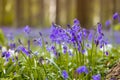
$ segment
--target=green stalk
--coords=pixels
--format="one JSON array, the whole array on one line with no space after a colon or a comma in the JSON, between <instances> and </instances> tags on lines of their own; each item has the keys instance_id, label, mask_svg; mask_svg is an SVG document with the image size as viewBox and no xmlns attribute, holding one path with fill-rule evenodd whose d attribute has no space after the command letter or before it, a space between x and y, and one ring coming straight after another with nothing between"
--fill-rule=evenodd
<instances>
[{"instance_id":1,"label":"green stalk","mask_svg":"<svg viewBox=\"0 0 120 80\"><path fill-rule=\"evenodd\" d=\"M76 60L77 68L79 66L78 55L76 47L75 50L76 56Z\"/></svg>"},{"instance_id":2,"label":"green stalk","mask_svg":"<svg viewBox=\"0 0 120 80\"><path fill-rule=\"evenodd\" d=\"M33 74L33 72L31 64L25 55L22 53L23 56L28 63L30 67L30 71L31 69Z\"/></svg>"},{"instance_id":3,"label":"green stalk","mask_svg":"<svg viewBox=\"0 0 120 80\"><path fill-rule=\"evenodd\" d=\"M93 66L93 54L94 44L92 40L92 45L91 54L90 61L92 68ZM93 72L92 73L93 75Z\"/></svg>"},{"instance_id":4,"label":"green stalk","mask_svg":"<svg viewBox=\"0 0 120 80\"><path fill-rule=\"evenodd\" d=\"M61 76L62 78L62 74L61 73L63 72L61 70L56 63L47 58L46 60L50 61L55 67L56 68L59 70L59 73ZM69 77L68 78L69 80L73 80Z\"/></svg>"},{"instance_id":5,"label":"green stalk","mask_svg":"<svg viewBox=\"0 0 120 80\"><path fill-rule=\"evenodd\" d=\"M44 65L40 62L40 63L42 66L44 70L46 77L48 78L46 69L45 69ZM39 60L37 56L32 52L31 53L35 56L33 57L37 60ZM38 76L39 76L39 75L38 74Z\"/></svg>"}]
</instances>

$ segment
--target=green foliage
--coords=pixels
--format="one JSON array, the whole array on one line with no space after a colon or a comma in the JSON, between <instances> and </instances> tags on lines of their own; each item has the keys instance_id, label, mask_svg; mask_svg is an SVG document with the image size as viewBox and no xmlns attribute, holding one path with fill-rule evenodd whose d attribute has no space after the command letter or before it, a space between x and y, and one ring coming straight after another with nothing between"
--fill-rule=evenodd
<instances>
[{"instance_id":1,"label":"green foliage","mask_svg":"<svg viewBox=\"0 0 120 80\"><path fill-rule=\"evenodd\" d=\"M5 39L3 31L0 29L0 44L4 45L5 41Z\"/></svg>"},{"instance_id":2,"label":"green foliage","mask_svg":"<svg viewBox=\"0 0 120 80\"><path fill-rule=\"evenodd\" d=\"M50 55L48 53L47 50L45 54L47 54L46 56L40 57L42 55L37 56L33 54L33 57L30 58L23 53L19 53L19 57L18 61L14 62L10 59L8 63L5 64L5 60L2 58L0 58L0 74L1 80L24 80L22 79L30 80L28 79L35 80L43 80L47 78L51 80L55 79L58 80L63 80L61 72L63 70L67 70L69 76L68 80L71 80L76 79L83 76L84 74L79 75L75 73L76 68L79 66L80 66L80 64L76 64L76 57L71 57L67 54L69 53L63 54L61 51L60 56L57 60L56 58L50 59L50 57L45 58L45 57ZM115 48L112 48L109 52L109 56L104 55L103 52L98 50L97 54L95 51L97 50L93 50L92 60L92 64L90 64L93 68L93 72L85 76L84 76L82 80L87 80L91 78L90 76L94 74L101 73L103 80L107 72L116 62L120 56L119 55L119 50ZM91 57L87 56L83 56L85 57L83 58L87 60L84 60L84 64L89 68L89 63L88 65L87 59L90 59L91 61ZM43 63L39 61L40 59L43 60L44 63ZM90 48L88 53L92 51L91 50ZM57 49L60 50L60 49L61 48Z\"/></svg>"}]
</instances>

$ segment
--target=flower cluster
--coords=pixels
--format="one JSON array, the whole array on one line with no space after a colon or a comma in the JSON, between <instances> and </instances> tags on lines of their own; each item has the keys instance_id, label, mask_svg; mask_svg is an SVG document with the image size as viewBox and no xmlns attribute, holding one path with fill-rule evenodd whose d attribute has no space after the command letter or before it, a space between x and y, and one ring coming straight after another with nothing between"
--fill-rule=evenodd
<instances>
[{"instance_id":1,"label":"flower cluster","mask_svg":"<svg viewBox=\"0 0 120 80\"><path fill-rule=\"evenodd\" d=\"M97 24L96 30L89 30L81 27L80 23L78 19L74 19L72 27L71 25L67 25L66 29L62 27L53 23L50 29L51 32L50 32L49 36L50 40L45 35L46 40L45 42L44 35L40 32L38 33L40 37L35 37L31 39L30 35L31 31L31 28L27 25L24 29L25 34L27 34L27 39L22 41L20 37L16 43L14 37L11 33L7 36L8 40L8 44L5 50L4 51L4 47L0 46L1 55L5 62L9 62L10 59L12 59L14 64L16 65L15 71L13 72L17 74L21 71L17 71L19 68L22 72L23 70L23 75L25 78L38 80L49 79L49 78L54 79L58 79L62 78L65 80L69 79L71 80L84 79L86 80L91 78L94 80L101 80L103 76L102 77L102 73L103 73L100 66L98 67L100 59L101 61L102 59L105 64L101 65L106 66L106 61L103 60L104 58L105 60L109 57L109 53L105 47L107 44L108 46L108 41L103 37L105 36L102 29L103 27L101 23ZM120 17L118 13L113 14L113 19L120 19ZM106 22L106 26L110 26L111 25L111 21L109 20L107 21ZM103 52L106 56L99 54L95 54L97 53L101 53ZM102 49L103 47L103 51L96 51ZM3 71L8 70L10 69L3 69ZM12 72L10 75L13 75ZM23 58L24 56L24 60L22 60ZM101 70L102 71L99 71L97 70ZM5 71L7 72L9 72L10 71ZM1 74L0 73L0 76L1 78ZM4 75L7 76L9 76L8 75ZM20 57L19 59L17 58ZM20 67L23 66L22 68ZM2 74L2 69L1 72ZM26 71L29 70L28 72ZM5 72L3 73L6 74ZM98 74L95 73L100 73Z\"/></svg>"}]
</instances>

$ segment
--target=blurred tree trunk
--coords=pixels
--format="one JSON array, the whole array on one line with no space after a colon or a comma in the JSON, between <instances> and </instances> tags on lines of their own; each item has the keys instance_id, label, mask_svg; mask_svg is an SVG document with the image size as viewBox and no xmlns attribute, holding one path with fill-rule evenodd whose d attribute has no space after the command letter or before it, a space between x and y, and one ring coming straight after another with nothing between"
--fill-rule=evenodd
<instances>
[{"instance_id":1,"label":"blurred tree trunk","mask_svg":"<svg viewBox=\"0 0 120 80\"><path fill-rule=\"evenodd\" d=\"M1 0L1 26L4 26L5 24L5 12L6 0Z\"/></svg>"},{"instance_id":2,"label":"blurred tree trunk","mask_svg":"<svg viewBox=\"0 0 120 80\"><path fill-rule=\"evenodd\" d=\"M112 18L112 15L114 11L113 9L114 5L113 7L113 1L111 0L99 0L101 1L100 4L100 9L101 7L100 12L101 16L100 17L101 19L100 20L102 24L105 24L106 20L110 20L108 19Z\"/></svg>"},{"instance_id":3,"label":"blurred tree trunk","mask_svg":"<svg viewBox=\"0 0 120 80\"><path fill-rule=\"evenodd\" d=\"M31 0L28 0L28 22L29 26L32 26L33 22L32 24L33 20L32 22L33 19L32 18L32 9L31 11L32 5Z\"/></svg>"},{"instance_id":4,"label":"blurred tree trunk","mask_svg":"<svg viewBox=\"0 0 120 80\"><path fill-rule=\"evenodd\" d=\"M94 0L77 0L77 12L78 10L77 15L78 20L79 19L82 26L83 27L88 28L92 26L93 22L93 8L94 10L93 6L94 7L93 3L94 5Z\"/></svg>"},{"instance_id":5,"label":"blurred tree trunk","mask_svg":"<svg viewBox=\"0 0 120 80\"><path fill-rule=\"evenodd\" d=\"M116 4L116 12L120 13L120 0L114 0L116 1L115 6Z\"/></svg>"},{"instance_id":6,"label":"blurred tree trunk","mask_svg":"<svg viewBox=\"0 0 120 80\"><path fill-rule=\"evenodd\" d=\"M117 5L116 0L113 0L112 4L113 2L113 13L117 12L116 11L116 3Z\"/></svg>"},{"instance_id":7,"label":"blurred tree trunk","mask_svg":"<svg viewBox=\"0 0 120 80\"><path fill-rule=\"evenodd\" d=\"M38 18L41 26L44 26L45 16L45 12L44 14L45 10L44 5L44 0L38 0L39 11L38 14L39 17Z\"/></svg>"},{"instance_id":8,"label":"blurred tree trunk","mask_svg":"<svg viewBox=\"0 0 120 80\"><path fill-rule=\"evenodd\" d=\"M23 26L25 22L24 21L24 2L23 4L24 0L16 0L16 6L15 4L16 8L15 10L16 12L16 17L15 22L17 27L19 27Z\"/></svg>"},{"instance_id":9,"label":"blurred tree trunk","mask_svg":"<svg viewBox=\"0 0 120 80\"><path fill-rule=\"evenodd\" d=\"M65 0L66 5L66 9L65 12L66 10L66 14L67 22L66 20L67 23L65 24L70 23L71 17L71 0Z\"/></svg>"},{"instance_id":10,"label":"blurred tree trunk","mask_svg":"<svg viewBox=\"0 0 120 80\"><path fill-rule=\"evenodd\" d=\"M56 24L60 24L60 11L59 13L60 9L60 0L56 0Z\"/></svg>"},{"instance_id":11,"label":"blurred tree trunk","mask_svg":"<svg viewBox=\"0 0 120 80\"><path fill-rule=\"evenodd\" d=\"M2 11L2 0L0 0L0 27L1 25L1 21L2 13L1 15Z\"/></svg>"}]
</instances>

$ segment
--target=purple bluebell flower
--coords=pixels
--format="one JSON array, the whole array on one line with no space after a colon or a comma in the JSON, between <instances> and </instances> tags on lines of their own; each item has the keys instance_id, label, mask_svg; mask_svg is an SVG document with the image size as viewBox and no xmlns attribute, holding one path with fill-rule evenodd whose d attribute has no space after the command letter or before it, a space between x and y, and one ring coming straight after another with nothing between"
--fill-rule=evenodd
<instances>
[{"instance_id":1,"label":"purple bluebell flower","mask_svg":"<svg viewBox=\"0 0 120 80\"><path fill-rule=\"evenodd\" d=\"M5 57L6 61L8 61L11 55L10 56L10 52L6 51L4 52L2 52L2 57Z\"/></svg>"},{"instance_id":2,"label":"purple bluebell flower","mask_svg":"<svg viewBox=\"0 0 120 80\"><path fill-rule=\"evenodd\" d=\"M63 78L66 80L68 77L68 72L67 74L66 70L63 70L62 73Z\"/></svg>"},{"instance_id":3,"label":"purple bluebell flower","mask_svg":"<svg viewBox=\"0 0 120 80\"><path fill-rule=\"evenodd\" d=\"M39 35L42 36L42 34L43 33L39 32Z\"/></svg>"},{"instance_id":4,"label":"purple bluebell flower","mask_svg":"<svg viewBox=\"0 0 120 80\"><path fill-rule=\"evenodd\" d=\"M11 43L9 44L10 48L10 49L14 50L16 48L16 44L15 43Z\"/></svg>"},{"instance_id":5,"label":"purple bluebell flower","mask_svg":"<svg viewBox=\"0 0 120 80\"><path fill-rule=\"evenodd\" d=\"M114 20L118 18L119 16L119 14L117 12L113 14L113 18Z\"/></svg>"},{"instance_id":6,"label":"purple bluebell flower","mask_svg":"<svg viewBox=\"0 0 120 80\"><path fill-rule=\"evenodd\" d=\"M82 51L82 54L85 54L86 50L84 48Z\"/></svg>"},{"instance_id":7,"label":"purple bluebell flower","mask_svg":"<svg viewBox=\"0 0 120 80\"><path fill-rule=\"evenodd\" d=\"M71 50L68 51L68 52L70 56L73 56L73 54Z\"/></svg>"},{"instance_id":8,"label":"purple bluebell flower","mask_svg":"<svg viewBox=\"0 0 120 80\"><path fill-rule=\"evenodd\" d=\"M106 51L104 52L107 57L109 55L108 51Z\"/></svg>"},{"instance_id":9,"label":"purple bluebell flower","mask_svg":"<svg viewBox=\"0 0 120 80\"><path fill-rule=\"evenodd\" d=\"M98 34L101 34L102 32L102 24L100 23L98 23L97 30Z\"/></svg>"},{"instance_id":10,"label":"purple bluebell flower","mask_svg":"<svg viewBox=\"0 0 120 80\"><path fill-rule=\"evenodd\" d=\"M78 19L74 19L73 23L74 21L74 23L71 29L74 31L78 32L81 28L80 25L80 23Z\"/></svg>"},{"instance_id":11,"label":"purple bluebell flower","mask_svg":"<svg viewBox=\"0 0 120 80\"><path fill-rule=\"evenodd\" d=\"M78 19L74 19L73 23L74 21L74 25L75 24L79 25L80 23Z\"/></svg>"},{"instance_id":12,"label":"purple bluebell flower","mask_svg":"<svg viewBox=\"0 0 120 80\"><path fill-rule=\"evenodd\" d=\"M14 36L13 33L10 33L6 35L8 39L8 41L12 40L13 41L14 40Z\"/></svg>"},{"instance_id":13,"label":"purple bluebell flower","mask_svg":"<svg viewBox=\"0 0 120 80\"><path fill-rule=\"evenodd\" d=\"M10 58L10 52L7 52L5 56L7 60L8 59Z\"/></svg>"},{"instance_id":14,"label":"purple bluebell flower","mask_svg":"<svg viewBox=\"0 0 120 80\"><path fill-rule=\"evenodd\" d=\"M102 32L102 26L99 22L98 24L97 31L97 37L96 35L95 42L96 46L100 45L101 48L104 44L106 44L106 42L104 38L103 39L104 35Z\"/></svg>"},{"instance_id":15,"label":"purple bluebell flower","mask_svg":"<svg viewBox=\"0 0 120 80\"><path fill-rule=\"evenodd\" d=\"M7 52L6 50L4 53L3 51L1 56L4 57L5 57L5 56Z\"/></svg>"},{"instance_id":16,"label":"purple bluebell flower","mask_svg":"<svg viewBox=\"0 0 120 80\"><path fill-rule=\"evenodd\" d=\"M108 42L106 40L102 39L99 41L100 47L101 49L103 46L108 44Z\"/></svg>"},{"instance_id":17,"label":"purple bluebell flower","mask_svg":"<svg viewBox=\"0 0 120 80\"><path fill-rule=\"evenodd\" d=\"M30 52L24 47L23 46L19 46L19 50L21 51L28 56L30 55Z\"/></svg>"},{"instance_id":18,"label":"purple bluebell flower","mask_svg":"<svg viewBox=\"0 0 120 80\"><path fill-rule=\"evenodd\" d=\"M79 42L83 42L82 41L83 34L81 30L77 35L77 39Z\"/></svg>"},{"instance_id":19,"label":"purple bluebell flower","mask_svg":"<svg viewBox=\"0 0 120 80\"><path fill-rule=\"evenodd\" d=\"M67 46L65 45L63 45L63 52L64 54L67 53Z\"/></svg>"},{"instance_id":20,"label":"purple bluebell flower","mask_svg":"<svg viewBox=\"0 0 120 80\"><path fill-rule=\"evenodd\" d=\"M59 26L55 24L52 24L51 29L50 40L51 38L52 42L55 42L60 44L60 43L65 41L65 39L66 33L64 29Z\"/></svg>"},{"instance_id":21,"label":"purple bluebell flower","mask_svg":"<svg viewBox=\"0 0 120 80\"><path fill-rule=\"evenodd\" d=\"M36 39L33 40L34 44L39 46L42 47L42 39L40 38Z\"/></svg>"},{"instance_id":22,"label":"purple bluebell flower","mask_svg":"<svg viewBox=\"0 0 120 80\"><path fill-rule=\"evenodd\" d=\"M105 24L106 26L107 27L111 25L111 21L109 20L107 20Z\"/></svg>"},{"instance_id":23,"label":"purple bluebell flower","mask_svg":"<svg viewBox=\"0 0 120 80\"><path fill-rule=\"evenodd\" d=\"M96 48L99 44L99 40L96 40L94 41L96 45Z\"/></svg>"},{"instance_id":24,"label":"purple bluebell flower","mask_svg":"<svg viewBox=\"0 0 120 80\"><path fill-rule=\"evenodd\" d=\"M16 59L12 58L12 62L15 62L15 60Z\"/></svg>"},{"instance_id":25,"label":"purple bluebell flower","mask_svg":"<svg viewBox=\"0 0 120 80\"><path fill-rule=\"evenodd\" d=\"M94 80L101 80L101 75L99 74L95 75L93 75L92 78Z\"/></svg>"},{"instance_id":26,"label":"purple bluebell flower","mask_svg":"<svg viewBox=\"0 0 120 80\"><path fill-rule=\"evenodd\" d=\"M88 74L88 70L86 66L79 66L81 67L77 68L76 72L79 74L83 73Z\"/></svg>"},{"instance_id":27,"label":"purple bluebell flower","mask_svg":"<svg viewBox=\"0 0 120 80\"><path fill-rule=\"evenodd\" d=\"M89 31L87 29L83 28L82 30L82 34L85 39L89 34Z\"/></svg>"},{"instance_id":28,"label":"purple bluebell flower","mask_svg":"<svg viewBox=\"0 0 120 80\"><path fill-rule=\"evenodd\" d=\"M55 46L51 46L51 50L56 58L57 56L58 58L58 53Z\"/></svg>"},{"instance_id":29,"label":"purple bluebell flower","mask_svg":"<svg viewBox=\"0 0 120 80\"><path fill-rule=\"evenodd\" d=\"M91 42L93 38L93 35L91 31L88 36L88 41Z\"/></svg>"},{"instance_id":30,"label":"purple bluebell flower","mask_svg":"<svg viewBox=\"0 0 120 80\"><path fill-rule=\"evenodd\" d=\"M81 45L79 43L77 46L78 51L80 52L81 50Z\"/></svg>"},{"instance_id":31,"label":"purple bluebell flower","mask_svg":"<svg viewBox=\"0 0 120 80\"><path fill-rule=\"evenodd\" d=\"M25 33L29 34L31 30L29 26L27 26L29 25L25 26L24 31Z\"/></svg>"}]
</instances>

